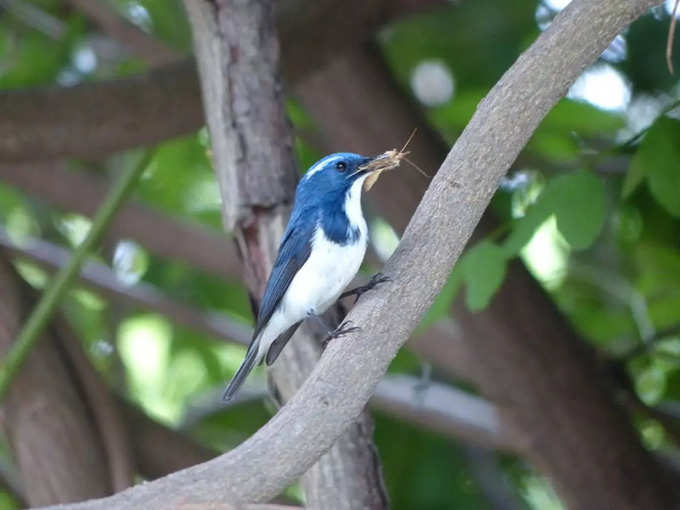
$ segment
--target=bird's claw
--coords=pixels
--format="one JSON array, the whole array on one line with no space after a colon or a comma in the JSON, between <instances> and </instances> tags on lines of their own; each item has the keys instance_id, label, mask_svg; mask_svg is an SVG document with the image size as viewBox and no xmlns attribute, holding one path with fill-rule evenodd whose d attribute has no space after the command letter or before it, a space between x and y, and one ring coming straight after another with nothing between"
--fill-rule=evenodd
<instances>
[{"instance_id":1,"label":"bird's claw","mask_svg":"<svg viewBox=\"0 0 680 510\"><path fill-rule=\"evenodd\" d=\"M341 294L340 299L353 295L355 296L355 304L363 294L374 288L380 284L391 281L389 277L379 272L372 276L368 283L362 286L352 289Z\"/></svg>"},{"instance_id":2,"label":"bird's claw","mask_svg":"<svg viewBox=\"0 0 680 510\"><path fill-rule=\"evenodd\" d=\"M361 328L357 326L351 326L352 322L353 321L349 320L342 323L334 330L328 333L328 334L322 342L322 346L325 348L328 343L332 340L353 332L359 331Z\"/></svg>"}]
</instances>

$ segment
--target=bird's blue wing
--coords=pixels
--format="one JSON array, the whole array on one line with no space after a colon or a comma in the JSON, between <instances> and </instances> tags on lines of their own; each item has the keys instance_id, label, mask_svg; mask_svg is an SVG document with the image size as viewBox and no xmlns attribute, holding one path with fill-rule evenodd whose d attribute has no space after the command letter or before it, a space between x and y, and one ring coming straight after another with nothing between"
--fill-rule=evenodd
<instances>
[{"instance_id":1,"label":"bird's blue wing","mask_svg":"<svg viewBox=\"0 0 680 510\"><path fill-rule=\"evenodd\" d=\"M263 298L261 302L253 338L257 336L266 325L289 286L295 275L307 260L311 252L311 244L316 226L315 222L308 222L300 223L291 221L284 235L271 273L269 277Z\"/></svg>"}]
</instances>

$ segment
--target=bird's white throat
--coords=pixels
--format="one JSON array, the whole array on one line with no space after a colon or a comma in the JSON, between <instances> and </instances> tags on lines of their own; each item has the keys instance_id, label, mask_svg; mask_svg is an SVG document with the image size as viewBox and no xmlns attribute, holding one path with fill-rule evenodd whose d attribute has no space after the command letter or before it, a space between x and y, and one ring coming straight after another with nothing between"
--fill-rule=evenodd
<instances>
[{"instance_id":1,"label":"bird's white throat","mask_svg":"<svg viewBox=\"0 0 680 510\"><path fill-rule=\"evenodd\" d=\"M355 180L346 195L344 206L345 213L349 221L349 228L354 229L358 228L360 232L360 238L364 243L367 232L367 226L362 212L361 199L361 195L364 182L368 175L363 175Z\"/></svg>"}]
</instances>

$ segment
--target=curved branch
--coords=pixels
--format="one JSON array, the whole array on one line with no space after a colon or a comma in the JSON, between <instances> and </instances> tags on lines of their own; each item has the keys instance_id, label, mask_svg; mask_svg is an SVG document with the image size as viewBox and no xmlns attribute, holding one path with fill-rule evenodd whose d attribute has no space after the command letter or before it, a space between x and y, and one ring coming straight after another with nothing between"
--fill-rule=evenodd
<instances>
[{"instance_id":1,"label":"curved branch","mask_svg":"<svg viewBox=\"0 0 680 510\"><path fill-rule=\"evenodd\" d=\"M303 473L324 453L360 413L400 346L404 343L439 291L503 175L545 115L587 65L593 62L620 30L655 3L649 0L574 0L501 79L478 107L477 111L436 175L408 227L398 249L384 269L393 282L364 297L349 316L364 329L330 345L301 389L273 419L239 447L212 461L142 486L138 486L110 498L81 504L76 508L166 508L181 501L263 501L275 495ZM635 493L629 503L635 508L670 508L674 506L673 490L663 483L657 469L651 468L648 474L650 485L660 490Z\"/></svg>"},{"instance_id":2,"label":"curved branch","mask_svg":"<svg viewBox=\"0 0 680 510\"><path fill-rule=\"evenodd\" d=\"M139 76L103 82L83 83L70 88L57 87L0 92L0 160L7 162L46 160L67 157L94 158L129 148L148 145L199 129L204 123L200 91L193 61L184 60ZM352 5L334 0L314 2L314 8L297 8L297 16L281 15L279 24L282 35L283 68L290 81L296 81L322 63L328 55L341 53L373 35L376 29L392 16L398 16L444 3L443 0L410 0L370 2L355 0ZM339 7L342 14L340 18L350 29L351 37L337 37L337 30L324 30L323 44L309 44L309 27L325 27ZM279 7L282 12L294 12L299 0L288 0ZM82 4L90 4L91 0L78 0Z\"/></svg>"}]
</instances>

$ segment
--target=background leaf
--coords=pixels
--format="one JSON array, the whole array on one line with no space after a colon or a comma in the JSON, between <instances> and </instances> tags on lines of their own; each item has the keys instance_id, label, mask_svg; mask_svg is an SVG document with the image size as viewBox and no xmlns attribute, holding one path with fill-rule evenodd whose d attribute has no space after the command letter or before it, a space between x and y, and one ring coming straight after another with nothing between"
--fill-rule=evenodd
<instances>
[{"instance_id":1,"label":"background leaf","mask_svg":"<svg viewBox=\"0 0 680 510\"><path fill-rule=\"evenodd\" d=\"M506 272L506 252L499 246L489 241L482 241L470 249L460 262L463 279L466 284L466 304L471 311L479 311L485 308L502 283Z\"/></svg>"}]
</instances>

